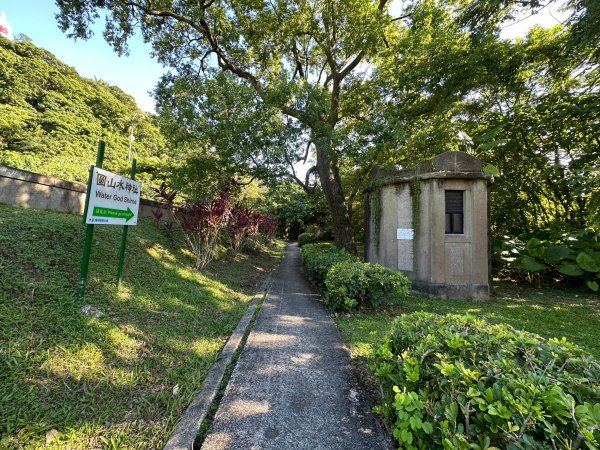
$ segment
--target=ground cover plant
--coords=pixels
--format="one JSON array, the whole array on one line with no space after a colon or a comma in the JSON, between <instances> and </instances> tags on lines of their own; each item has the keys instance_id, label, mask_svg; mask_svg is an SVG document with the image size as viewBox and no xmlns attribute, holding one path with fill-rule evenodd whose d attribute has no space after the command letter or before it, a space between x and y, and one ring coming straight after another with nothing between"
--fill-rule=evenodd
<instances>
[{"instance_id":1,"label":"ground cover plant","mask_svg":"<svg viewBox=\"0 0 600 450\"><path fill-rule=\"evenodd\" d=\"M334 317L337 325L349 346L353 357L363 359L369 354L371 345L383 339L389 331L393 318L401 314L422 311L441 314L461 314L466 313L483 318L491 323L507 323L517 328L538 334L546 338L565 337L571 342L580 345L600 360L600 297L586 288L582 290L546 287L539 289L526 285L503 281L494 283L494 297L488 301L433 299L412 294L393 305L388 305L375 309L358 311L351 314L341 314Z\"/></svg>"},{"instance_id":2,"label":"ground cover plant","mask_svg":"<svg viewBox=\"0 0 600 450\"><path fill-rule=\"evenodd\" d=\"M493 325L469 315L440 315L419 312L397 317L390 333L372 352L371 366L383 391L382 402L376 410L392 424L393 435L404 449L414 449L438 447L448 449L482 449L495 448L516 449L597 448L600 443L600 364L585 351L563 339L546 339L534 334L517 330L506 324Z\"/></svg>"},{"instance_id":3,"label":"ground cover plant","mask_svg":"<svg viewBox=\"0 0 600 450\"><path fill-rule=\"evenodd\" d=\"M223 247L219 249L219 256L200 273L193 268L193 257L176 235L169 238L149 220L143 219L130 230L123 288L116 293L115 279L121 227L96 227L90 267L90 277L85 301L105 314L99 318L80 314L81 305L74 299L85 227L78 216L0 205L0 393L0 448L92 449L97 448L161 448L215 360L222 346L244 312L257 284L277 262L281 254L281 245L272 248L255 243L252 256L242 253L234 255Z\"/></svg>"}]
</instances>

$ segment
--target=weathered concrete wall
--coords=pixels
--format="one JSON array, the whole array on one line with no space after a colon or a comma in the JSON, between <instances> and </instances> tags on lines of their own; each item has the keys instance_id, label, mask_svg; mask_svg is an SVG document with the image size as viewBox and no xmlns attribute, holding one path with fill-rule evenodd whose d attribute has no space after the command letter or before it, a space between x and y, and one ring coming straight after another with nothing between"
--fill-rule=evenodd
<instances>
[{"instance_id":1,"label":"weathered concrete wall","mask_svg":"<svg viewBox=\"0 0 600 450\"><path fill-rule=\"evenodd\" d=\"M83 214L86 186L79 183L74 183L59 179L0 165L0 202L28 208L41 209L47 209L70 213Z\"/></svg>"},{"instance_id":2,"label":"weathered concrete wall","mask_svg":"<svg viewBox=\"0 0 600 450\"><path fill-rule=\"evenodd\" d=\"M371 199L371 208L367 211L368 233L366 237L367 260L403 272L412 282L415 289L435 297L484 299L489 297L490 291L489 277L488 194L488 176L483 173L481 162L466 154L458 152L448 152L412 169L400 171L385 171L376 181L372 189L367 191ZM445 234L445 190L463 191L463 210L464 218L462 234ZM418 221L413 221L412 202L417 200L411 194L411 186L419 185ZM376 231L373 214L373 200L377 199L381 195L380 225ZM373 251L373 244L379 232L379 251ZM410 231L416 223L414 239L410 239Z\"/></svg>"},{"instance_id":3,"label":"weathered concrete wall","mask_svg":"<svg viewBox=\"0 0 600 450\"><path fill-rule=\"evenodd\" d=\"M36 209L45 209L82 215L85 207L86 185L67 181L57 178L42 175L18 169L0 165L0 203ZM141 217L152 217L152 211L160 205L150 200L142 199L139 213Z\"/></svg>"},{"instance_id":4,"label":"weathered concrete wall","mask_svg":"<svg viewBox=\"0 0 600 450\"><path fill-rule=\"evenodd\" d=\"M410 188L409 184L395 185L396 197L397 201L396 206L397 213L396 224L394 232L397 233L397 229L406 230L413 230L412 207L412 197L410 193ZM414 251L413 239L408 239L403 236L400 240L397 235L395 238L397 245L397 262L396 269L405 272L409 277L414 270ZM386 211L385 215L392 215L395 211Z\"/></svg>"},{"instance_id":5,"label":"weathered concrete wall","mask_svg":"<svg viewBox=\"0 0 600 450\"><path fill-rule=\"evenodd\" d=\"M377 240L379 235L380 229L373 215L378 212L376 202L380 202L379 196L369 194L365 194L365 216L366 220L365 225L365 261L374 261L378 260L378 244Z\"/></svg>"},{"instance_id":6,"label":"weathered concrete wall","mask_svg":"<svg viewBox=\"0 0 600 450\"><path fill-rule=\"evenodd\" d=\"M417 248L418 266L414 274L407 274L413 281L416 287L436 297L463 297L480 299L489 297L488 263L487 180L483 179L462 180L458 179L429 179L421 182L421 221L416 237L415 247ZM445 234L444 205L444 190L464 190L464 234Z\"/></svg>"},{"instance_id":7,"label":"weathered concrete wall","mask_svg":"<svg viewBox=\"0 0 600 450\"><path fill-rule=\"evenodd\" d=\"M380 234L379 251L381 264L387 267L397 267L398 261L398 248L396 244L396 231L398 208L398 200L395 186L387 186L381 189L381 205L382 209L381 220Z\"/></svg>"}]
</instances>

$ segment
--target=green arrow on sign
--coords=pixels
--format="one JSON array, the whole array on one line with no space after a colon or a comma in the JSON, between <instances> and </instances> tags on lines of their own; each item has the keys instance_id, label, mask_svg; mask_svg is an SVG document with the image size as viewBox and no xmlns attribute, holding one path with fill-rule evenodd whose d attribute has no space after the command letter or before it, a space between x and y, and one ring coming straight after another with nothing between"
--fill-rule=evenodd
<instances>
[{"instance_id":1,"label":"green arrow on sign","mask_svg":"<svg viewBox=\"0 0 600 450\"><path fill-rule=\"evenodd\" d=\"M103 217L121 219L125 219L127 223L131 219L136 215L128 207L127 210L123 210L115 209L100 207L94 207L93 212L93 216L99 217Z\"/></svg>"}]
</instances>

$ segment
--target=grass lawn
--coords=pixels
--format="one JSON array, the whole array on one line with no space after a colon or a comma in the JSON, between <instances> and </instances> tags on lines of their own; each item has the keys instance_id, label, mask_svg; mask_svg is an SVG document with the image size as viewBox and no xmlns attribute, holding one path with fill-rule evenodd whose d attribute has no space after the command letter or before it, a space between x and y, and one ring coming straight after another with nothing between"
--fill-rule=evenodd
<instances>
[{"instance_id":1,"label":"grass lawn","mask_svg":"<svg viewBox=\"0 0 600 450\"><path fill-rule=\"evenodd\" d=\"M179 243L166 238L150 221L144 220L130 229L123 285L120 292L116 291L117 258L122 227L96 226L86 301L106 315L98 319L82 315L73 294L77 283L85 229L79 216L0 205L0 448L82 448L161 448L194 395L247 306L257 285L278 262L282 252L281 242L273 249L262 248L251 255L224 255L222 260L213 262L201 273L193 270L190 257Z\"/></svg>"},{"instance_id":2,"label":"grass lawn","mask_svg":"<svg viewBox=\"0 0 600 450\"><path fill-rule=\"evenodd\" d=\"M600 359L600 296L590 291L546 288L536 289L507 282L501 282L496 285L494 298L487 301L430 299L422 297L412 296L394 305L388 305L379 309L335 316L337 325L349 346L353 357L363 359L368 355L370 346L381 340L387 333L394 317L400 314L421 311L443 314L452 313L469 313L495 323L507 323L517 328L536 333L547 338L564 336L568 340L581 346Z\"/></svg>"}]
</instances>

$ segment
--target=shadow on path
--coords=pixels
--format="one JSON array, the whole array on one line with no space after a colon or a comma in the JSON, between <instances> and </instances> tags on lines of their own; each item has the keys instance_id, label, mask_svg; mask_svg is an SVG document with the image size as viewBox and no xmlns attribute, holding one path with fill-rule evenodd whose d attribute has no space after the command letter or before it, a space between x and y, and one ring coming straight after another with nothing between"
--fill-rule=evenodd
<instances>
[{"instance_id":1,"label":"shadow on path","mask_svg":"<svg viewBox=\"0 0 600 450\"><path fill-rule=\"evenodd\" d=\"M273 285L233 373L210 430L203 444L202 449L260 449L386 449L392 446L371 411L371 406L357 383L349 356L336 327L314 290L308 283L301 272L298 246L292 243L286 247L286 252L280 267L274 276Z\"/></svg>"}]
</instances>

